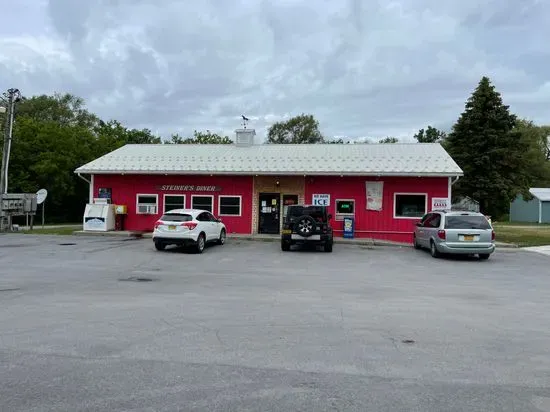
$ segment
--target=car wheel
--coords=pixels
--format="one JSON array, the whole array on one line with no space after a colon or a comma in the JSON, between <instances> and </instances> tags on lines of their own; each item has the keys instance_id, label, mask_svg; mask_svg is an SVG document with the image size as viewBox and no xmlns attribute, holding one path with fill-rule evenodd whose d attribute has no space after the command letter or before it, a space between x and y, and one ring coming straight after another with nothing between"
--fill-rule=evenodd
<instances>
[{"instance_id":1,"label":"car wheel","mask_svg":"<svg viewBox=\"0 0 550 412\"><path fill-rule=\"evenodd\" d=\"M430 252L432 257L436 258L440 257L440 252L438 251L434 241L432 240L430 243Z\"/></svg>"},{"instance_id":2,"label":"car wheel","mask_svg":"<svg viewBox=\"0 0 550 412\"><path fill-rule=\"evenodd\" d=\"M281 241L281 247L282 251L290 251L290 247L291 247L290 243L286 241Z\"/></svg>"},{"instance_id":3,"label":"car wheel","mask_svg":"<svg viewBox=\"0 0 550 412\"><path fill-rule=\"evenodd\" d=\"M220 245L224 245L226 240L226 230L224 229L222 229L220 233L219 239L218 239L217 243Z\"/></svg>"},{"instance_id":4,"label":"car wheel","mask_svg":"<svg viewBox=\"0 0 550 412\"><path fill-rule=\"evenodd\" d=\"M486 260L489 259L490 255L491 254L479 254L479 258L482 260Z\"/></svg>"},{"instance_id":5,"label":"car wheel","mask_svg":"<svg viewBox=\"0 0 550 412\"><path fill-rule=\"evenodd\" d=\"M418 250L422 248L421 247L417 240L416 236L413 236L413 242L414 248Z\"/></svg>"},{"instance_id":6,"label":"car wheel","mask_svg":"<svg viewBox=\"0 0 550 412\"><path fill-rule=\"evenodd\" d=\"M298 234L304 237L308 237L312 235L316 226L316 222L311 216L305 215L298 218L295 224L295 229Z\"/></svg>"},{"instance_id":7,"label":"car wheel","mask_svg":"<svg viewBox=\"0 0 550 412\"><path fill-rule=\"evenodd\" d=\"M333 242L331 241L324 244L324 251L326 252L330 252L328 253L332 252L333 248Z\"/></svg>"},{"instance_id":8,"label":"car wheel","mask_svg":"<svg viewBox=\"0 0 550 412\"><path fill-rule=\"evenodd\" d=\"M196 252L199 253L203 253L205 247L206 241L204 233L200 233L197 239L197 241L195 247Z\"/></svg>"},{"instance_id":9,"label":"car wheel","mask_svg":"<svg viewBox=\"0 0 550 412\"><path fill-rule=\"evenodd\" d=\"M154 243L156 250L161 251L163 251L165 249L166 245L164 243L158 242L154 242Z\"/></svg>"}]
</instances>

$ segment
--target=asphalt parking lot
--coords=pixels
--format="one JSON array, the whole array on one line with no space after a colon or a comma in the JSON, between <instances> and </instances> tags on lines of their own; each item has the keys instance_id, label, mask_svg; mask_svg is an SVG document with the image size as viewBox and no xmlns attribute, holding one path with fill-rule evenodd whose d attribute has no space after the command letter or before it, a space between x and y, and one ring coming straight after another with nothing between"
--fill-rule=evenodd
<instances>
[{"instance_id":1,"label":"asphalt parking lot","mask_svg":"<svg viewBox=\"0 0 550 412\"><path fill-rule=\"evenodd\" d=\"M311 251L281 252L278 243L230 240L225 246L213 246L200 255L175 250L156 252L150 240L19 235L0 235L0 411L261 411L550 411L550 256L514 250L498 251L487 262L474 259L432 259L428 253L406 248L336 245L332 254Z\"/></svg>"}]
</instances>

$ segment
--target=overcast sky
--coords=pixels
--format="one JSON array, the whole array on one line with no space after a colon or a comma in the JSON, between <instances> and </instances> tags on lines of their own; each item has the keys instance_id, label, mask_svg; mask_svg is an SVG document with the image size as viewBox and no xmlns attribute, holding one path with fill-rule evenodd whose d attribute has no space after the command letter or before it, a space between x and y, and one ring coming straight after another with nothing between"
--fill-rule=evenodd
<instances>
[{"instance_id":1,"label":"overcast sky","mask_svg":"<svg viewBox=\"0 0 550 412\"><path fill-rule=\"evenodd\" d=\"M488 75L516 114L543 123L550 123L550 1L546 0L270 0L0 0L2 23L0 27L0 89L17 87L27 96L44 93L69 92L85 98L88 108L105 119L114 118L131 127L148 128L166 137L175 132L188 136L195 129L230 133L240 125L240 114L246 114L262 139L269 124L303 112L314 114L326 136L364 137L409 136L429 124L448 129L460 114L465 102L483 75Z\"/></svg>"}]
</instances>

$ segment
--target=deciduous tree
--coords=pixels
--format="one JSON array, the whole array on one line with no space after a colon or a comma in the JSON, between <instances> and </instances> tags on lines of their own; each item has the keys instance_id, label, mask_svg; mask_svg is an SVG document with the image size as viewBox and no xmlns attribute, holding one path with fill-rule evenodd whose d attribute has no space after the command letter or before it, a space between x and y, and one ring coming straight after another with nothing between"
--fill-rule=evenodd
<instances>
[{"instance_id":1,"label":"deciduous tree","mask_svg":"<svg viewBox=\"0 0 550 412\"><path fill-rule=\"evenodd\" d=\"M446 133L436 128L429 125L426 130L421 128L413 137L420 143L439 143L443 141L446 137Z\"/></svg>"},{"instance_id":2,"label":"deciduous tree","mask_svg":"<svg viewBox=\"0 0 550 412\"><path fill-rule=\"evenodd\" d=\"M383 144L394 143L398 143L399 141L400 140L394 137L389 136L385 138L379 140L379 143Z\"/></svg>"},{"instance_id":3,"label":"deciduous tree","mask_svg":"<svg viewBox=\"0 0 550 412\"><path fill-rule=\"evenodd\" d=\"M273 124L268 131L267 143L276 144L302 144L323 143L325 140L319 129L319 124L312 114L302 114L286 121Z\"/></svg>"},{"instance_id":4,"label":"deciduous tree","mask_svg":"<svg viewBox=\"0 0 550 412\"><path fill-rule=\"evenodd\" d=\"M222 136L218 134L213 133L208 130L205 132L200 132L195 130L192 138L184 138L176 134L172 135L170 143L181 144L229 144L233 143L232 139L227 136Z\"/></svg>"},{"instance_id":5,"label":"deciduous tree","mask_svg":"<svg viewBox=\"0 0 550 412\"><path fill-rule=\"evenodd\" d=\"M550 126L537 126L532 121L525 119L519 119L516 124L516 129L521 133L523 137L529 144L529 151L525 153L527 165L532 179L531 186L540 187L546 187L550 186L550 157L548 141L550 134Z\"/></svg>"}]
</instances>

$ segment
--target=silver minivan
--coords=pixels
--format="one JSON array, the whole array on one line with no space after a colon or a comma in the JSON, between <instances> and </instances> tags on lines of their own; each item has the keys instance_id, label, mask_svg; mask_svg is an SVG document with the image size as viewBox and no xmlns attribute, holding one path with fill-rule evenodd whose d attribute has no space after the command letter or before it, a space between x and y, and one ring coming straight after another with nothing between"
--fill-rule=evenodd
<instances>
[{"instance_id":1,"label":"silver minivan","mask_svg":"<svg viewBox=\"0 0 550 412\"><path fill-rule=\"evenodd\" d=\"M495 233L491 224L483 214L477 212L459 211L441 211L437 210L428 213L422 217L421 221L416 224L414 235L414 247L419 249L428 247L433 257L438 257L442 254L477 254L482 259L488 259L495 250Z\"/></svg>"}]
</instances>

